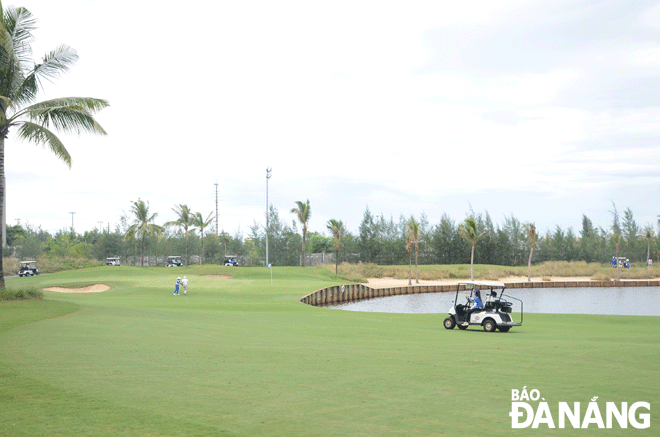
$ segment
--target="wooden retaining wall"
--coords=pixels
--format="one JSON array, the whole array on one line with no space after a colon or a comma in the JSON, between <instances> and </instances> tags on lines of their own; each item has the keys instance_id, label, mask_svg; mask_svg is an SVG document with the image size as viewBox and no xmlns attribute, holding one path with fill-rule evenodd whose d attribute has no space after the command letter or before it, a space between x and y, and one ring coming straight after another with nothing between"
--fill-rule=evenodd
<instances>
[{"instance_id":1,"label":"wooden retaining wall","mask_svg":"<svg viewBox=\"0 0 660 437\"><path fill-rule=\"evenodd\" d=\"M456 285L423 285L382 288L372 288L362 284L355 284L336 285L317 290L302 297L299 301L303 303L315 306L319 306L352 302L380 297L399 295L456 291ZM627 280L623 281L557 281L525 282L505 283L507 289L524 288L564 288L587 287L660 287L660 280ZM466 289L461 285L462 290Z\"/></svg>"}]
</instances>

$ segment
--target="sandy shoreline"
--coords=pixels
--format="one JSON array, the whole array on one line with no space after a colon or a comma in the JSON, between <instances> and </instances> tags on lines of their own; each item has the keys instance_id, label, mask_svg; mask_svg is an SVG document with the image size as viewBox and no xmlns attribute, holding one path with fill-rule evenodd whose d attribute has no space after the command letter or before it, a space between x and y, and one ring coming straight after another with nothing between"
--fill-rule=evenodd
<instances>
[{"instance_id":1,"label":"sandy shoreline","mask_svg":"<svg viewBox=\"0 0 660 437\"><path fill-rule=\"evenodd\" d=\"M368 286L375 288L380 288L401 287L408 286L408 279L397 279L389 277L385 277L383 278L372 278L368 279ZM467 280L470 278L462 279L423 280L420 280L418 284L416 284L414 277L411 285L454 285L460 280ZM590 277L550 277L549 280L555 282L578 281L591 281ZM527 282L528 280L527 276L512 276L512 277L499 278L498 282L510 283ZM548 281L548 277L531 277L531 282L537 282Z\"/></svg>"}]
</instances>

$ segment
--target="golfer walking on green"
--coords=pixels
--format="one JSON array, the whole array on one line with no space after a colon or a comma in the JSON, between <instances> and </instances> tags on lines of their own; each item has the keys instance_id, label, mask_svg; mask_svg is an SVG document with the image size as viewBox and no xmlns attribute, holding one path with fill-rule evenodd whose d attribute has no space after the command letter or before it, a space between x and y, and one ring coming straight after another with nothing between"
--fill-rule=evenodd
<instances>
[{"instance_id":1,"label":"golfer walking on green","mask_svg":"<svg viewBox=\"0 0 660 437\"><path fill-rule=\"evenodd\" d=\"M183 294L186 295L188 286L188 282L189 282L186 276L185 275L181 281L181 283L183 290Z\"/></svg>"}]
</instances>

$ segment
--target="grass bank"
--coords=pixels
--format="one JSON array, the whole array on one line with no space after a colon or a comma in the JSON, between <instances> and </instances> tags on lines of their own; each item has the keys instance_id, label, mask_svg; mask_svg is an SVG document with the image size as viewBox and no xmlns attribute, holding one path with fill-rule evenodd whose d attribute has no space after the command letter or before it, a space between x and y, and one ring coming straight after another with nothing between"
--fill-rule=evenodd
<instances>
[{"instance_id":1,"label":"grass bank","mask_svg":"<svg viewBox=\"0 0 660 437\"><path fill-rule=\"evenodd\" d=\"M617 269L613 268L608 264L579 262L550 261L534 265L531 269L531 276L543 278L560 277L585 277L600 281L617 279ZM397 279L407 279L409 274L409 266L383 266L374 264L364 263L355 264L341 263L338 269L339 275L354 282L366 282L366 278L376 278L391 277ZM470 279L470 264L463 265L418 265L419 278L423 280ZM473 269L475 278L486 280L494 280L514 276L528 277L528 267L517 267L476 264ZM619 269L620 279L652 279L660 277L660 265L649 268L645 266L634 265L629 269ZM326 269L334 272L335 265L324 265Z\"/></svg>"},{"instance_id":2,"label":"grass bank","mask_svg":"<svg viewBox=\"0 0 660 437\"><path fill-rule=\"evenodd\" d=\"M270 269L206 266L176 269L124 267L104 267L9 280L11 285L23 281L37 287L109 284L113 289L104 293L76 294L46 292L44 301L0 302L0 436L89 436L306 436L556 435L556 429L511 430L511 391L537 389L555 411L558 402L581 402L584 407L596 395L604 402L651 402L653 420L660 397L656 360L660 353L660 318L526 314L524 327L508 333L487 334L480 330L448 331L442 327L443 314L394 314L360 313L311 307L296 302L301 295L337 282L325 268L278 268ZM191 280L188 296L172 296L175 277L185 275ZM562 435L601 435L594 425L588 430L561 430ZM634 430L636 436L656 436L655 421L650 429ZM630 435L631 429L608 429L608 436Z\"/></svg>"},{"instance_id":3,"label":"grass bank","mask_svg":"<svg viewBox=\"0 0 660 437\"><path fill-rule=\"evenodd\" d=\"M30 286L22 286L18 285L3 289L0 289L0 301L23 300L39 300L43 299L44 294L38 287Z\"/></svg>"}]
</instances>

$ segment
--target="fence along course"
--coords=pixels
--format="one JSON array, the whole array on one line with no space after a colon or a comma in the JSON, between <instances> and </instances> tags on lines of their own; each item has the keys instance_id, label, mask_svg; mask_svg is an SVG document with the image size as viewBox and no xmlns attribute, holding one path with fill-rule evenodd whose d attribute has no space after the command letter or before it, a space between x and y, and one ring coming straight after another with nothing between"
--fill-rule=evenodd
<instances>
[{"instance_id":1,"label":"fence along course","mask_svg":"<svg viewBox=\"0 0 660 437\"><path fill-rule=\"evenodd\" d=\"M336 285L323 288L310 293L299 299L300 302L314 306L319 306L359 301L379 297L412 294L444 292L456 291L456 284L451 285L422 285L381 288L372 288L363 284L351 283L352 284ZM603 287L660 287L660 280L625 280L623 281L550 281L505 283L507 289L524 288L572 288ZM463 285L460 290L465 290Z\"/></svg>"}]
</instances>

